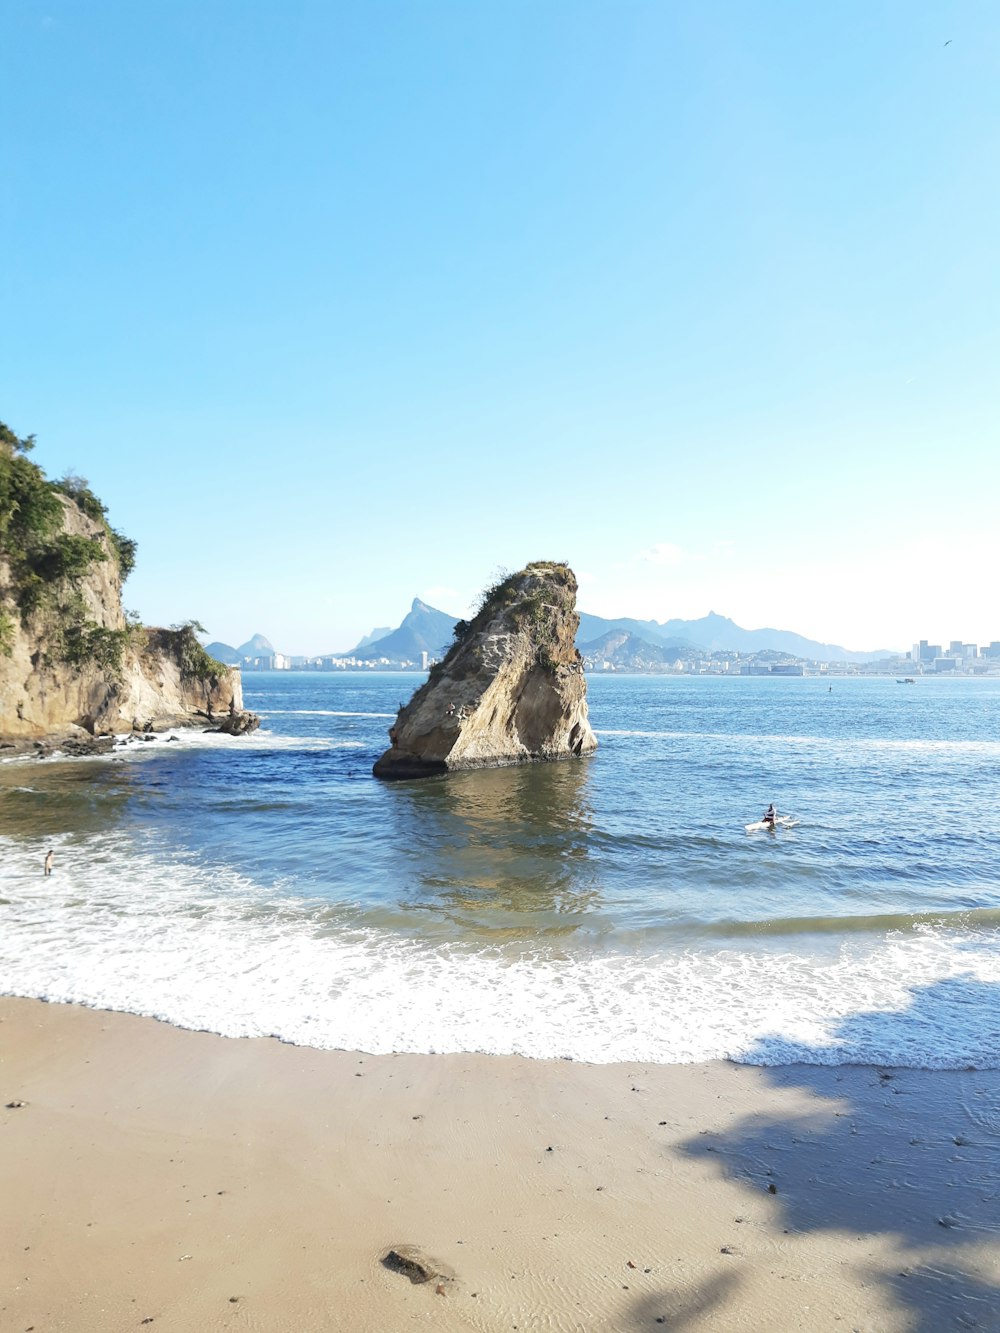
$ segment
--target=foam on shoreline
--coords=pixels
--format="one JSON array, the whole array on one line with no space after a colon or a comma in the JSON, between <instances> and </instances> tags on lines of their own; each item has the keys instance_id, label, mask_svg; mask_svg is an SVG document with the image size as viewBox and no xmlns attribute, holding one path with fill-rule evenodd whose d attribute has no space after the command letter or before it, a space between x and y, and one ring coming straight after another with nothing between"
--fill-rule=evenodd
<instances>
[{"instance_id":1,"label":"foam on shoreline","mask_svg":"<svg viewBox=\"0 0 1000 1333\"><path fill-rule=\"evenodd\" d=\"M760 945L744 939L612 952L532 941L472 944L413 939L367 923L363 910L298 895L293 884L264 887L224 866L213 867L121 833L24 842L0 840L4 866L0 960L0 991L8 995L61 1001L155 1017L177 1026L237 1037L274 1036L295 1045L374 1052L478 1052L606 1063L639 1060L668 1064L723 1059L766 1065L870 1063L925 1068L1000 1068L995 1012L1000 986L1000 930L956 917L950 924L927 922L843 941L824 953L804 940ZM38 871L47 845L57 846L57 874L44 879Z\"/></svg>"}]
</instances>

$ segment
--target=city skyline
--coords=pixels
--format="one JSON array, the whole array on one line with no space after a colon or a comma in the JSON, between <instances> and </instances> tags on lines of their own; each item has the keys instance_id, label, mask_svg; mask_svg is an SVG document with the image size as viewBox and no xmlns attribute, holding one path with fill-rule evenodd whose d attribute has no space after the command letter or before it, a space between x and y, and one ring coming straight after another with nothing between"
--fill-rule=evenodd
<instances>
[{"instance_id":1,"label":"city skyline","mask_svg":"<svg viewBox=\"0 0 1000 1333\"><path fill-rule=\"evenodd\" d=\"M932 664L936 657L954 657L970 660L981 660L987 658L1000 658L1000 637L977 641L957 639L943 640L937 643L926 639L917 640L908 648L893 649L890 644L879 650L887 660L893 657ZM377 646L380 639L397 628L396 624L381 627L381 634L371 637L379 627L375 626L369 631L347 646L334 647L320 652L301 653L293 644L271 645L273 652L282 658L319 658L351 656L364 661L369 660L368 649ZM737 626L738 629L759 632L774 628L779 635L797 632L793 626ZM220 639L206 630L200 637L206 643L218 643L237 652L237 643ZM255 649L242 657L245 663L262 654ZM254 637L262 635L270 643L272 637L259 629L254 632ZM447 608L431 606L430 610L447 612ZM854 654L849 645L837 645ZM706 649L706 654L711 655L711 650ZM242 642L243 636L236 636ZM583 642L578 634L578 642ZM745 655L753 655L749 650Z\"/></svg>"}]
</instances>

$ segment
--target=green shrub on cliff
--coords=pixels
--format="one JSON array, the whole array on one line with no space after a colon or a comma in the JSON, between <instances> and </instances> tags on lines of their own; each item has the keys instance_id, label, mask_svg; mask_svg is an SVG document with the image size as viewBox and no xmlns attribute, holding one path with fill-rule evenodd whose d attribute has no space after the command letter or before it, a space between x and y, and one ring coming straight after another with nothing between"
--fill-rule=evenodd
<instances>
[{"instance_id":1,"label":"green shrub on cliff","mask_svg":"<svg viewBox=\"0 0 1000 1333\"><path fill-rule=\"evenodd\" d=\"M133 539L126 536L116 529L108 526L108 537L117 556L121 581L125 582L134 569L137 550L137 542Z\"/></svg>"},{"instance_id":2,"label":"green shrub on cliff","mask_svg":"<svg viewBox=\"0 0 1000 1333\"><path fill-rule=\"evenodd\" d=\"M226 676L228 668L208 655L195 636L202 627L192 620L166 630L145 630L131 613L123 629L108 629L94 620L81 589L82 580L101 562L114 558L123 583L135 565L136 542L109 526L106 508L85 479L71 472L53 482L27 456L34 446L34 437L19 438L0 421L0 655L10 655L16 639L15 611L38 642L38 660L44 665L62 664L95 668L112 677L120 677L127 648L160 649L175 657L183 676L205 681ZM64 531L68 502L100 530L87 535Z\"/></svg>"},{"instance_id":3,"label":"green shrub on cliff","mask_svg":"<svg viewBox=\"0 0 1000 1333\"><path fill-rule=\"evenodd\" d=\"M535 561L516 573L500 570L494 581L479 596L475 614L470 621L459 620L454 629L454 641L443 662L431 668L430 680L437 679L447 666L453 673L461 647L500 614L506 613L513 627L529 632L534 643L538 662L547 669L556 670L557 662L553 653L557 640L557 612L573 608L575 596L575 582L569 566L563 562ZM470 658L467 670L478 670L478 664ZM545 580L540 587L537 579Z\"/></svg>"},{"instance_id":4,"label":"green shrub on cliff","mask_svg":"<svg viewBox=\"0 0 1000 1333\"><path fill-rule=\"evenodd\" d=\"M473 623L481 624L505 609L517 605L514 618L537 628L545 618L544 608L547 604L541 589L525 592L524 586L527 575L545 576L551 583L564 586L569 591L571 575L568 565L562 562L536 561L527 565L524 570L513 573L501 570L497 579L480 594Z\"/></svg>"},{"instance_id":5,"label":"green shrub on cliff","mask_svg":"<svg viewBox=\"0 0 1000 1333\"><path fill-rule=\"evenodd\" d=\"M136 542L111 528L106 519L106 509L84 479L71 473L57 481L49 481L41 468L27 457L34 446L34 436L20 438L0 421L0 558L7 567L6 587L0 593L0 652L10 653L14 638L14 624L11 614L16 608L25 627L33 619L43 640L45 659L81 665L88 662L117 671L131 630L106 630L91 619L77 589L96 564L113 557L123 582L135 565ZM67 499L102 530L92 535L71 534L64 531Z\"/></svg>"},{"instance_id":6,"label":"green shrub on cliff","mask_svg":"<svg viewBox=\"0 0 1000 1333\"><path fill-rule=\"evenodd\" d=\"M5 612L0 611L0 656L10 656L13 649L15 629L15 620Z\"/></svg>"},{"instance_id":7,"label":"green shrub on cliff","mask_svg":"<svg viewBox=\"0 0 1000 1333\"><path fill-rule=\"evenodd\" d=\"M51 483L52 488L72 499L80 510L95 521L102 522L106 519L107 508L92 491L87 479L69 471L61 478Z\"/></svg>"},{"instance_id":8,"label":"green shrub on cliff","mask_svg":"<svg viewBox=\"0 0 1000 1333\"><path fill-rule=\"evenodd\" d=\"M467 629L480 629L499 613L509 609L514 624L530 631L538 643L545 646L554 640L552 586L565 588L567 596L571 596L570 588L571 574L567 563L540 561L530 563L524 570L512 574L502 571L501 576L480 595L476 615ZM526 588L526 575L543 576L547 581L547 587Z\"/></svg>"},{"instance_id":9,"label":"green shrub on cliff","mask_svg":"<svg viewBox=\"0 0 1000 1333\"><path fill-rule=\"evenodd\" d=\"M84 514L103 525L107 539L118 560L121 582L125 582L134 569L137 543L112 527L107 519L107 508L91 489L88 480L70 471L63 477L51 484L52 489L69 497Z\"/></svg>"},{"instance_id":10,"label":"green shrub on cliff","mask_svg":"<svg viewBox=\"0 0 1000 1333\"><path fill-rule=\"evenodd\" d=\"M166 629L158 629L149 633L157 639L157 646L170 654L178 664L182 675L203 681L225 677L230 668L208 654L196 637L197 633L204 633L204 627L196 620L190 620Z\"/></svg>"},{"instance_id":11,"label":"green shrub on cliff","mask_svg":"<svg viewBox=\"0 0 1000 1333\"><path fill-rule=\"evenodd\" d=\"M0 554L6 554L26 545L44 541L59 531L62 525L62 504L41 469L25 456L34 446L33 436L19 439L0 421Z\"/></svg>"},{"instance_id":12,"label":"green shrub on cliff","mask_svg":"<svg viewBox=\"0 0 1000 1333\"><path fill-rule=\"evenodd\" d=\"M114 554L123 582L135 566L136 542L113 529L108 522L106 507L92 491L87 480L71 472L55 482L47 479L42 469L27 457L35 443L34 436L20 438L0 421L0 554L11 563L15 577L21 572L38 574L47 584L80 577L94 560ZM103 533L92 538L60 537L64 524L63 496L89 518L103 527ZM95 554L89 557L79 542L92 541ZM74 551L65 543L78 543ZM97 548L106 545L106 549L96 555ZM23 572L16 567L24 563Z\"/></svg>"},{"instance_id":13,"label":"green shrub on cliff","mask_svg":"<svg viewBox=\"0 0 1000 1333\"><path fill-rule=\"evenodd\" d=\"M120 630L113 630L100 626L88 616L86 606L79 593L71 595L63 609L64 613L53 627L49 642L49 655L53 660L66 664L80 667L95 666L113 678L120 678L125 650L142 630L131 624Z\"/></svg>"},{"instance_id":14,"label":"green shrub on cliff","mask_svg":"<svg viewBox=\"0 0 1000 1333\"><path fill-rule=\"evenodd\" d=\"M26 556L26 567L46 584L52 584L65 580L75 583L85 576L95 564L107 559L109 553L101 538L76 535L59 534L50 541L37 547Z\"/></svg>"}]
</instances>

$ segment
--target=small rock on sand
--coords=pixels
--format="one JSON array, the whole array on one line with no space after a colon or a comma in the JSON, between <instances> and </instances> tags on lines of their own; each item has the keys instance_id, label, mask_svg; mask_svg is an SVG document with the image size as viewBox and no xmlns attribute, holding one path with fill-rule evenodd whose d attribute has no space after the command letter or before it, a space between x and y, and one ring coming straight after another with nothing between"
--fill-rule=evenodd
<instances>
[{"instance_id":1,"label":"small rock on sand","mask_svg":"<svg viewBox=\"0 0 1000 1333\"><path fill-rule=\"evenodd\" d=\"M454 1272L415 1246L407 1244L400 1244L389 1249L383 1257L381 1263L388 1269L407 1277L413 1284L420 1284L435 1280L440 1284L445 1281L454 1280Z\"/></svg>"}]
</instances>

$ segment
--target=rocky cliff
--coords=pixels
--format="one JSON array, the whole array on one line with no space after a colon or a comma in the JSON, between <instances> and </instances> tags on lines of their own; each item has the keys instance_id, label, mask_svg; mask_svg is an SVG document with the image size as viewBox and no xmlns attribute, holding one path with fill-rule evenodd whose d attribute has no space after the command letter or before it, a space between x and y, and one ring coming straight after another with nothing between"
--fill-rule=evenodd
<instances>
[{"instance_id":1,"label":"rocky cliff","mask_svg":"<svg viewBox=\"0 0 1000 1333\"><path fill-rule=\"evenodd\" d=\"M577 585L572 571L564 564L537 561L488 590L472 623L458 622L456 639L443 661L432 668L429 678L398 715L389 733L392 744L373 767L377 777L410 778L456 770L580 756L595 750L597 743L588 721L585 678L574 640L579 620L575 608Z\"/></svg>"},{"instance_id":2,"label":"rocky cliff","mask_svg":"<svg viewBox=\"0 0 1000 1333\"><path fill-rule=\"evenodd\" d=\"M0 739L35 740L83 732L95 735L217 721L234 730L252 729L251 715L243 714L240 674L207 657L189 625L170 630L145 628L129 621L121 606L121 586L134 558L134 544L108 525L103 506L79 477L52 483L26 456L33 441L19 440L0 422Z\"/></svg>"}]
</instances>

